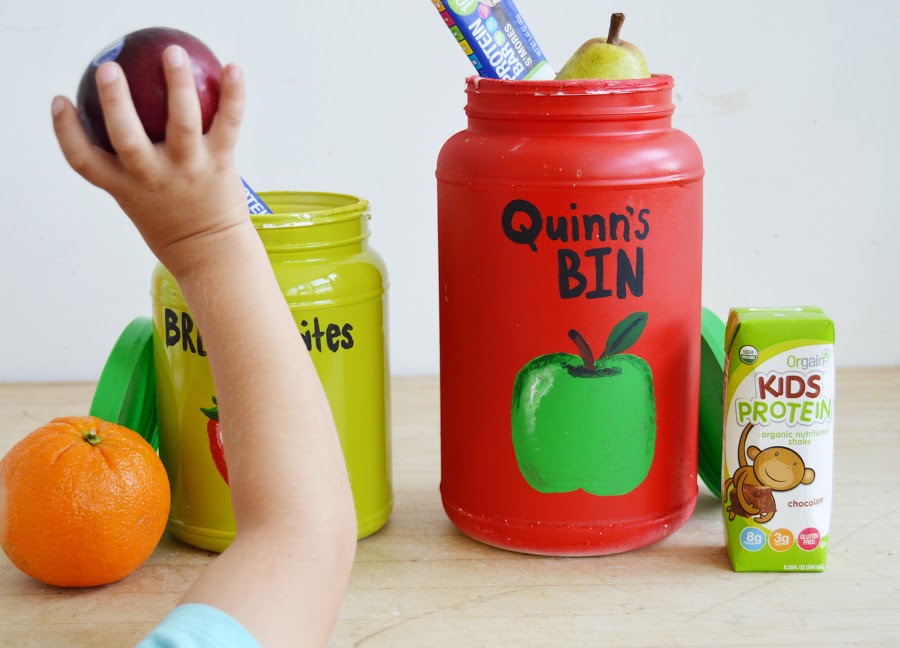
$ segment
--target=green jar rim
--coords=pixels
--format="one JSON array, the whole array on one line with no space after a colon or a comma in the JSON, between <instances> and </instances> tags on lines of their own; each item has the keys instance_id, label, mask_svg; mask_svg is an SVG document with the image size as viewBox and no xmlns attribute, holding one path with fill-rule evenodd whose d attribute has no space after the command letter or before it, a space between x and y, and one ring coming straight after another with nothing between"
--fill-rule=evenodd
<instances>
[{"instance_id":1,"label":"green jar rim","mask_svg":"<svg viewBox=\"0 0 900 648\"><path fill-rule=\"evenodd\" d=\"M266 230L276 228L305 227L324 224L332 224L369 216L369 204L367 200L348 194L324 192L289 191L265 191L258 194L274 213L270 214L257 214L250 216L254 227L259 230Z\"/></svg>"}]
</instances>

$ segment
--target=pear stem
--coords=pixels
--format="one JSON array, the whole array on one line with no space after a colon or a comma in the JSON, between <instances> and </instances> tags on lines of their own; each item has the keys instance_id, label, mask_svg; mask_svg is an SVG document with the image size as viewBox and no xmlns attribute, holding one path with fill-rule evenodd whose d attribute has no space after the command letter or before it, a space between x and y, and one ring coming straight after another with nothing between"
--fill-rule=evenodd
<instances>
[{"instance_id":1,"label":"pear stem","mask_svg":"<svg viewBox=\"0 0 900 648\"><path fill-rule=\"evenodd\" d=\"M616 46L620 46L621 42L619 36L625 17L623 13L613 13L611 16L609 30L606 43Z\"/></svg>"}]
</instances>

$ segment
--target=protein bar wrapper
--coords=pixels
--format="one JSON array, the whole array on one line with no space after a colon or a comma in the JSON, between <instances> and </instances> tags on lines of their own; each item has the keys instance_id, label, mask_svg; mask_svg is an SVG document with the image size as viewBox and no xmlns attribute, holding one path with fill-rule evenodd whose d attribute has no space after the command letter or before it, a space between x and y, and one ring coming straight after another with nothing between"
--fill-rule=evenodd
<instances>
[{"instance_id":1,"label":"protein bar wrapper","mask_svg":"<svg viewBox=\"0 0 900 648\"><path fill-rule=\"evenodd\" d=\"M829 537L832 490L835 378L834 377L834 322L818 307L789 308L732 308L726 330L726 347L723 464L723 506L727 552L735 571L814 572L824 571Z\"/></svg>"},{"instance_id":2,"label":"protein bar wrapper","mask_svg":"<svg viewBox=\"0 0 900 648\"><path fill-rule=\"evenodd\" d=\"M515 4L509 0L431 0L453 35L481 77L511 80L536 79L551 80L555 78L555 72L550 66Z\"/></svg>"},{"instance_id":3,"label":"protein bar wrapper","mask_svg":"<svg viewBox=\"0 0 900 648\"><path fill-rule=\"evenodd\" d=\"M244 190L249 212L254 215L263 214L269 214L273 213L271 210L249 185L246 181L242 179Z\"/></svg>"}]
</instances>

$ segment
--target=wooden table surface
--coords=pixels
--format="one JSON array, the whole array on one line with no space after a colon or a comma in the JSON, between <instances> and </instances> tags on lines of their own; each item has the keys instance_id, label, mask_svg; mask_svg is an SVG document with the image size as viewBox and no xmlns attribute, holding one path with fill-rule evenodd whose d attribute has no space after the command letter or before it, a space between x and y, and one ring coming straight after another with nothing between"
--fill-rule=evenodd
<instances>
[{"instance_id":1,"label":"wooden table surface","mask_svg":"<svg viewBox=\"0 0 900 648\"><path fill-rule=\"evenodd\" d=\"M439 496L439 436L437 378L398 378L393 381L394 513L385 529L360 542L349 591L330 646L500 646L569 648L583 646L900 646L900 383L900 369L840 369L838 377L834 498L828 568L821 574L732 573L725 551L719 502L702 486L695 514L681 530L656 545L625 554L593 558L556 558L521 555L485 546L458 533L444 515ZM0 647L132 646L161 619L214 555L183 544L167 536L142 568L116 584L83 590L48 587L23 575L0 553ZM93 390L92 384L0 384L0 456L22 436L56 416L86 413Z\"/></svg>"}]
</instances>

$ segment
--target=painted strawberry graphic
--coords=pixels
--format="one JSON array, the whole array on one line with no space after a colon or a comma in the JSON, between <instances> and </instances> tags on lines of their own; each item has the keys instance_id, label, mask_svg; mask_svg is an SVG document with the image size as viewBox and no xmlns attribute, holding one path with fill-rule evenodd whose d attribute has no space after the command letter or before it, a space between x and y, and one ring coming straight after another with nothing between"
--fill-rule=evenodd
<instances>
[{"instance_id":1,"label":"painted strawberry graphic","mask_svg":"<svg viewBox=\"0 0 900 648\"><path fill-rule=\"evenodd\" d=\"M203 413L209 418L207 425L207 433L209 440L211 454L214 462L219 472L226 484L229 483L228 475L220 426L216 397L212 396L213 408L200 408Z\"/></svg>"}]
</instances>

